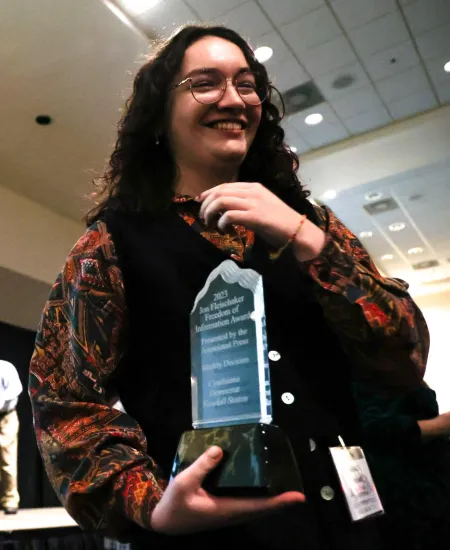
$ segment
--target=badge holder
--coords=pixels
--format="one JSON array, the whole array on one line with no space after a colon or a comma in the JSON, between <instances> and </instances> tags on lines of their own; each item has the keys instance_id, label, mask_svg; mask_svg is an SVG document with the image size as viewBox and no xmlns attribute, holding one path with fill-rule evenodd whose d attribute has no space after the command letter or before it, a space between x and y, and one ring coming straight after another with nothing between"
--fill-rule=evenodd
<instances>
[{"instance_id":1,"label":"badge holder","mask_svg":"<svg viewBox=\"0 0 450 550\"><path fill-rule=\"evenodd\" d=\"M350 513L352 521L356 522L367 518L384 514L384 510L363 451L361 447L357 446L347 447L342 438L338 436L340 446L329 448L331 455L333 461L341 483L342 490Z\"/></svg>"}]
</instances>

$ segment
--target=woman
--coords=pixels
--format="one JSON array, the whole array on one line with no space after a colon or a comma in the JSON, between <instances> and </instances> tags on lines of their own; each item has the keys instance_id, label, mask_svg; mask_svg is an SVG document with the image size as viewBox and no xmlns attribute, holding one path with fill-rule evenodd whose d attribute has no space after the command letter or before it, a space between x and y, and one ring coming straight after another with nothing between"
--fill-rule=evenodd
<instances>
[{"instance_id":1,"label":"woman","mask_svg":"<svg viewBox=\"0 0 450 550\"><path fill-rule=\"evenodd\" d=\"M295 176L299 159L284 145L279 113L272 101L267 73L242 37L224 27L185 27L157 51L137 75L127 110L120 124L117 144L96 195L97 205L87 218L89 229L72 250L44 311L31 364L30 385L37 437L50 479L68 511L85 529L103 529L144 548L207 547L219 540L225 545L239 541L263 548L378 548L373 522L351 523L328 450L342 436L349 445L360 441L350 383L352 378L366 380L396 394L418 386L423 375L428 345L425 323L402 282L382 278L358 240L325 208L313 207ZM288 435L304 478L306 499L296 491L261 499L214 498L201 488L202 479L221 461L221 449L213 447L167 485L180 434L191 427L189 317L195 298L213 269L228 257L263 274L269 348L272 352L271 371L274 422ZM109 406L120 398L127 415Z\"/></svg>"}]
</instances>

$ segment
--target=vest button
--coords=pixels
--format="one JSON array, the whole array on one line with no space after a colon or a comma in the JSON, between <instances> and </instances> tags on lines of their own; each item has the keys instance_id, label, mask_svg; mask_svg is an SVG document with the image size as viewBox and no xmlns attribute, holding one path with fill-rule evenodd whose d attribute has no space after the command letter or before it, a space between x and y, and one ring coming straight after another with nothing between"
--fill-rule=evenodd
<instances>
[{"instance_id":1,"label":"vest button","mask_svg":"<svg viewBox=\"0 0 450 550\"><path fill-rule=\"evenodd\" d=\"M270 360L275 361L275 362L280 360L278 359L282 358L281 357L280 353L278 351L272 350L271 352L270 350L268 355Z\"/></svg>"},{"instance_id":2,"label":"vest button","mask_svg":"<svg viewBox=\"0 0 450 550\"><path fill-rule=\"evenodd\" d=\"M335 493L333 489L329 486L325 486L321 488L320 493L322 498L327 501L331 501L334 497Z\"/></svg>"},{"instance_id":3,"label":"vest button","mask_svg":"<svg viewBox=\"0 0 450 550\"><path fill-rule=\"evenodd\" d=\"M281 398L284 404L289 405L293 403L295 399L292 393L288 392L286 392L282 394Z\"/></svg>"}]
</instances>

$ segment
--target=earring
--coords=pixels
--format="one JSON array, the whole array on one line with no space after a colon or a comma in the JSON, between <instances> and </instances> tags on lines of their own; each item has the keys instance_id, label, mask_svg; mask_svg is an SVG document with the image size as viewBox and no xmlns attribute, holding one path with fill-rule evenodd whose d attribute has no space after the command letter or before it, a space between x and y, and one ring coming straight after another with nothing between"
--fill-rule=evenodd
<instances>
[{"instance_id":1,"label":"earring","mask_svg":"<svg viewBox=\"0 0 450 550\"><path fill-rule=\"evenodd\" d=\"M160 140L158 135L156 135L156 145L158 146L160 144Z\"/></svg>"}]
</instances>

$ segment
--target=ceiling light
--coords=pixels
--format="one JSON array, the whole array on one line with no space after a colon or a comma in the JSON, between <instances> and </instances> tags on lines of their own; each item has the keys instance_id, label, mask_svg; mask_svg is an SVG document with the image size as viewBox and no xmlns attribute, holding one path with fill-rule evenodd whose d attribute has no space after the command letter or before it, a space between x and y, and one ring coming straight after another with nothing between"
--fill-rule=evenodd
<instances>
[{"instance_id":1,"label":"ceiling light","mask_svg":"<svg viewBox=\"0 0 450 550\"><path fill-rule=\"evenodd\" d=\"M290 149L293 153L297 153L297 148L295 146L291 146Z\"/></svg>"},{"instance_id":2,"label":"ceiling light","mask_svg":"<svg viewBox=\"0 0 450 550\"><path fill-rule=\"evenodd\" d=\"M305 118L305 122L307 125L311 125L311 126L319 124L323 120L323 116L319 113L315 113L310 115L309 115Z\"/></svg>"},{"instance_id":3,"label":"ceiling light","mask_svg":"<svg viewBox=\"0 0 450 550\"><path fill-rule=\"evenodd\" d=\"M373 191L365 194L365 199L368 201L376 201L382 198L383 194L381 192Z\"/></svg>"},{"instance_id":4,"label":"ceiling light","mask_svg":"<svg viewBox=\"0 0 450 550\"><path fill-rule=\"evenodd\" d=\"M263 47L259 47L255 50L254 54L256 58L260 63L264 63L270 59L272 57L273 53L273 49L267 46L261 46Z\"/></svg>"},{"instance_id":5,"label":"ceiling light","mask_svg":"<svg viewBox=\"0 0 450 550\"><path fill-rule=\"evenodd\" d=\"M119 0L119 2L125 10L135 16L138 16L144 13L159 3L160 0Z\"/></svg>"},{"instance_id":6,"label":"ceiling light","mask_svg":"<svg viewBox=\"0 0 450 550\"><path fill-rule=\"evenodd\" d=\"M396 222L389 225L389 230L395 232L403 230L406 226L406 224L402 222Z\"/></svg>"},{"instance_id":7,"label":"ceiling light","mask_svg":"<svg viewBox=\"0 0 450 550\"><path fill-rule=\"evenodd\" d=\"M370 231L364 231L360 233L360 238L369 238L373 236L373 233Z\"/></svg>"},{"instance_id":8,"label":"ceiling light","mask_svg":"<svg viewBox=\"0 0 450 550\"><path fill-rule=\"evenodd\" d=\"M448 62L444 65L444 69L446 72L450 72L450 61Z\"/></svg>"},{"instance_id":9,"label":"ceiling light","mask_svg":"<svg viewBox=\"0 0 450 550\"><path fill-rule=\"evenodd\" d=\"M423 253L423 248L421 247L413 247L408 250L408 254L411 255L417 255Z\"/></svg>"},{"instance_id":10,"label":"ceiling light","mask_svg":"<svg viewBox=\"0 0 450 550\"><path fill-rule=\"evenodd\" d=\"M394 258L393 254L383 254L385 255L381 256L381 260L385 261L389 261L393 259Z\"/></svg>"},{"instance_id":11,"label":"ceiling light","mask_svg":"<svg viewBox=\"0 0 450 550\"><path fill-rule=\"evenodd\" d=\"M329 200L336 198L337 194L337 193L335 190L331 189L329 190L328 190L323 194L323 198Z\"/></svg>"}]
</instances>

